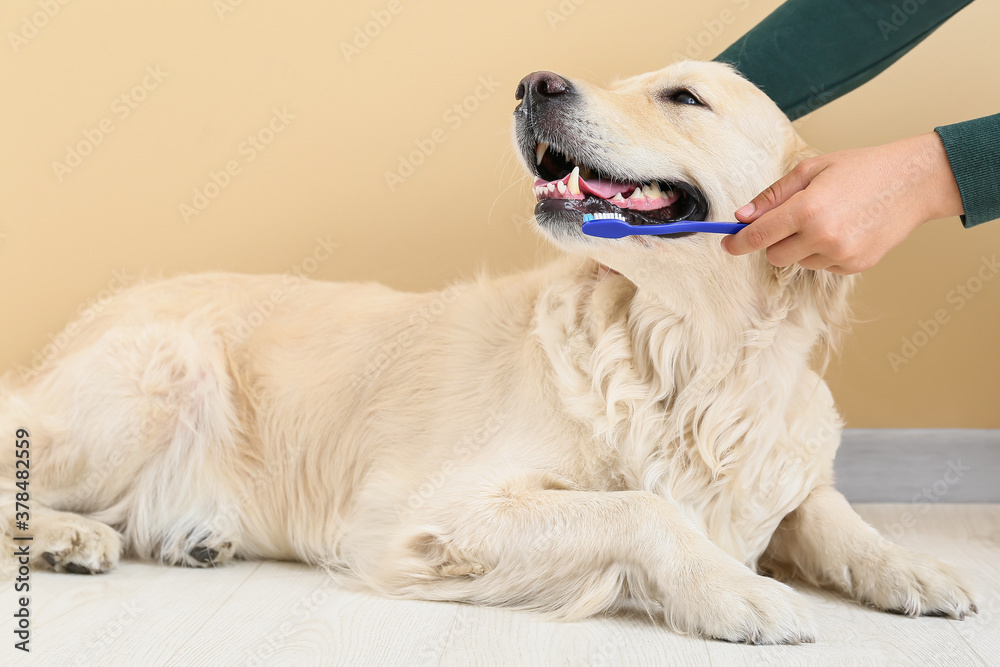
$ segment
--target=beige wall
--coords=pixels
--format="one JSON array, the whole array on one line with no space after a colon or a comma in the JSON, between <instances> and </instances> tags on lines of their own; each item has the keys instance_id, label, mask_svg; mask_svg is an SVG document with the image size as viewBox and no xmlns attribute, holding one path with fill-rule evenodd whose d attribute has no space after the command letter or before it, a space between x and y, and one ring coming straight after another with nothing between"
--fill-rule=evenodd
<instances>
[{"instance_id":1,"label":"beige wall","mask_svg":"<svg viewBox=\"0 0 1000 667\"><path fill-rule=\"evenodd\" d=\"M515 83L530 70L546 69L599 82L660 67L709 26L722 32L702 34L710 58L779 4L773 0L733 0L613 3L606 0L489 3L384 1L288 3L228 0L175 3L6 0L0 9L0 121L0 368L41 362L40 355L72 315L135 276L211 270L278 272L298 268L317 278L379 280L403 289L429 289L487 266L500 273L542 262L551 253L525 226L531 198L508 145ZM1000 223L965 232L956 219L930 223L865 277L856 299L862 322L829 376L849 424L855 427L1000 427L999 277L991 279L960 310L948 291L974 278L983 257L992 257L1000 245ZM1000 56L995 45L1000 5L979 0L876 81L800 122L802 135L823 151L879 143L1000 110ZM907 364L893 371L887 357L941 309L949 320ZM384 174L439 127L435 151L391 192ZM387 6L398 10L367 44L347 58L341 45ZM187 222L180 209L207 187L212 200ZM67 146L95 142L89 154L67 164ZM235 173L221 189L207 184L229 164ZM318 238L337 244L329 259ZM472 110L461 116L451 108L464 102ZM59 7L50 19L41 6Z\"/></svg>"}]
</instances>

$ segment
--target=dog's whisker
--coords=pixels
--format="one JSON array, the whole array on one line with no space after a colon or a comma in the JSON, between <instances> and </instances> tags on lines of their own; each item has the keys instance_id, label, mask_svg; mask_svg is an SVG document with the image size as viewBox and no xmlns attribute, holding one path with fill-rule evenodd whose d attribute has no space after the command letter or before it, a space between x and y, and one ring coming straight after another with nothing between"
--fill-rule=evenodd
<instances>
[{"instance_id":1,"label":"dog's whisker","mask_svg":"<svg viewBox=\"0 0 1000 667\"><path fill-rule=\"evenodd\" d=\"M518 182L513 182L498 193L493 202L488 212L487 217L487 224L490 225L493 213L493 212L497 204L504 194L511 188L518 184Z\"/></svg>"},{"instance_id":2,"label":"dog's whisker","mask_svg":"<svg viewBox=\"0 0 1000 667\"><path fill-rule=\"evenodd\" d=\"M517 159L517 155L513 146L507 146L504 151L499 168L500 174L500 183L502 184L508 166L512 161ZM526 177L526 175L522 173L521 178Z\"/></svg>"}]
</instances>

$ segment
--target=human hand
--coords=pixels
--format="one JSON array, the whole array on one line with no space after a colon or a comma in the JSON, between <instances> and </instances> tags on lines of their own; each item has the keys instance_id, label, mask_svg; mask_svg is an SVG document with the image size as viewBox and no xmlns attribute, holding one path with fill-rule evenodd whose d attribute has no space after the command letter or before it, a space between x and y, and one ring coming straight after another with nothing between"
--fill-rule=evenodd
<instances>
[{"instance_id":1,"label":"human hand","mask_svg":"<svg viewBox=\"0 0 1000 667\"><path fill-rule=\"evenodd\" d=\"M722 248L735 256L766 248L767 259L775 266L784 267L797 262L807 269L824 269L843 275L857 273L871 267L924 221L963 214L961 197L942 143L936 131L881 146L840 151L803 160L794 169L736 212L737 221L751 223L737 234L722 238Z\"/></svg>"}]
</instances>

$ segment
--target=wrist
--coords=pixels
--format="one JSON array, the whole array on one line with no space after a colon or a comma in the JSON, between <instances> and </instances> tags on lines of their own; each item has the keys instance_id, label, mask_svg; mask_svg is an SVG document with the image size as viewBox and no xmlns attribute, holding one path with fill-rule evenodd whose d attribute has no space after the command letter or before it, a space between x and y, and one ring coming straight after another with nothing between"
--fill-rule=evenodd
<instances>
[{"instance_id":1,"label":"wrist","mask_svg":"<svg viewBox=\"0 0 1000 667\"><path fill-rule=\"evenodd\" d=\"M944 146L938 134L933 131L913 138L915 150L911 158L919 162L921 178L916 179L916 193L924 221L963 215L964 211L961 195Z\"/></svg>"}]
</instances>

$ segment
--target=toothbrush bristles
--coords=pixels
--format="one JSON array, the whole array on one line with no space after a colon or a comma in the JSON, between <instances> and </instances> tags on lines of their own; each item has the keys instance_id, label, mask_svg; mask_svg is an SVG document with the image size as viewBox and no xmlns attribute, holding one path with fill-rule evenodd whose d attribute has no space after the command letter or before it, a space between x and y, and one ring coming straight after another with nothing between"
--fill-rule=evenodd
<instances>
[{"instance_id":1,"label":"toothbrush bristles","mask_svg":"<svg viewBox=\"0 0 1000 667\"><path fill-rule=\"evenodd\" d=\"M584 222L587 222L595 220L608 220L613 219L622 221L626 221L624 215L616 211L607 211L605 212L600 212L592 214L584 214Z\"/></svg>"}]
</instances>

